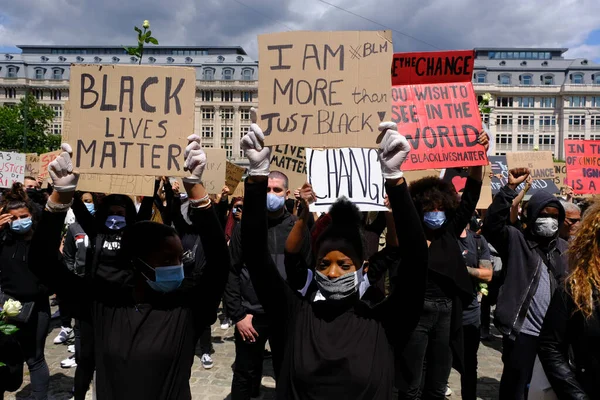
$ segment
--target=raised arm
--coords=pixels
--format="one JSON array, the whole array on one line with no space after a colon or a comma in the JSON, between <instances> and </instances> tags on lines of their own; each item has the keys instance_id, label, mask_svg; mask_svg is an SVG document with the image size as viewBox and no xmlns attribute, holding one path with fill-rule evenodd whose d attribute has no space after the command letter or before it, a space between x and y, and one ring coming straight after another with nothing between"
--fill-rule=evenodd
<instances>
[{"instance_id":1,"label":"raised arm","mask_svg":"<svg viewBox=\"0 0 600 400\"><path fill-rule=\"evenodd\" d=\"M139 210L137 214L137 221L148 221L152 219L152 208L154 201L154 197L156 195L160 185L160 180L156 178L155 183L154 192L154 196L145 196L142 200Z\"/></svg>"},{"instance_id":2,"label":"raised arm","mask_svg":"<svg viewBox=\"0 0 600 400\"><path fill-rule=\"evenodd\" d=\"M96 222L94 217L92 216L79 196L75 196L73 199L72 209L76 219L86 234L91 238L95 238L97 234Z\"/></svg>"},{"instance_id":3,"label":"raised arm","mask_svg":"<svg viewBox=\"0 0 600 400\"><path fill-rule=\"evenodd\" d=\"M520 205L524 198L524 197L530 188L532 183L532 179L529 175L526 180L526 183L523 189L519 193L513 200L511 209L510 214L510 221L511 225L515 225L518 221L519 209Z\"/></svg>"}]
</instances>

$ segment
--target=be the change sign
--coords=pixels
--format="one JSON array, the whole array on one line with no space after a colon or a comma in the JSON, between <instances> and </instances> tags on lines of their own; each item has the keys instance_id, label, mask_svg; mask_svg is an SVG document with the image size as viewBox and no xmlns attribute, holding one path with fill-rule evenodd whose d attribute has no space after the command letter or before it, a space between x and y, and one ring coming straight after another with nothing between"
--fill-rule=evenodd
<instances>
[{"instance_id":1,"label":"be the change sign","mask_svg":"<svg viewBox=\"0 0 600 400\"><path fill-rule=\"evenodd\" d=\"M194 130L194 105L196 76L193 68L174 67L99 65L73 65L71 69L69 127L63 139L72 145L74 153L74 167L82 173L97 173L121 175L149 175L184 176L183 163L183 152L187 143L186 139Z\"/></svg>"}]
</instances>

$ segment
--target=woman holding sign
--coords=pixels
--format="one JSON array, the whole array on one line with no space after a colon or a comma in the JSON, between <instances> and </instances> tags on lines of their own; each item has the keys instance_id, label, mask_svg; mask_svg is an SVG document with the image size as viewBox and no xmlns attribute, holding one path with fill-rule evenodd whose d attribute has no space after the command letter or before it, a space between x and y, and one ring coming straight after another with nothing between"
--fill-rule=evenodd
<instances>
[{"instance_id":1,"label":"woman holding sign","mask_svg":"<svg viewBox=\"0 0 600 400\"><path fill-rule=\"evenodd\" d=\"M411 284L404 290L396 290L384 301L371 308L359 298L366 271L363 239L359 228L360 218L357 208L347 200L339 200L331 209L332 222L316 241L317 263L315 267L315 280L318 291L303 297L285 283L271 257L267 244L267 177L269 173L270 149L263 147L264 134L254 122L248 133L242 140L242 146L250 162L249 175L245 184L244 210L241 227L243 255L255 289L266 312L283 323L285 338L285 355L277 382L277 399L388 399L392 398L394 360L393 346L403 347L407 336L418 320L418 313L422 304L426 278L427 250L423 229L404 180L401 167L410 150L409 142L395 130L395 124L383 125L385 135L380 148L381 165L396 226L403 228L398 231L399 248L406 266L403 278ZM300 254L286 253L286 265L297 264L299 269L307 269Z\"/></svg>"},{"instance_id":2,"label":"woman holding sign","mask_svg":"<svg viewBox=\"0 0 600 400\"><path fill-rule=\"evenodd\" d=\"M31 245L30 260L35 264L34 273L61 296L78 304L72 311L76 317L91 321L94 331L97 399L132 399L191 399L189 383L196 341L202 327L215 321L217 309L229 270L229 257L224 235L201 181L207 159L199 144L199 138L193 135L185 152L185 166L192 174L184 180L191 207L190 218L197 227L205 251L206 263L201 280L186 279L183 272L182 257L183 249L180 239L171 227L151 222L139 222L126 227L116 259L120 267L133 269L131 285L116 287L103 280L82 278L68 272L58 255L63 220L72 202L79 175L73 173L69 145L63 144L63 152L49 167L55 190L49 200Z\"/></svg>"}]
</instances>

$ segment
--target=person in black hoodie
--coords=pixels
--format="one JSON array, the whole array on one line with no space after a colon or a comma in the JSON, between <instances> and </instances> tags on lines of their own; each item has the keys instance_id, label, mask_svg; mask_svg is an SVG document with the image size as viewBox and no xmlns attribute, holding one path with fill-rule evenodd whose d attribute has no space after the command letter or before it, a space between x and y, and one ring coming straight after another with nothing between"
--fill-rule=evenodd
<instances>
[{"instance_id":1,"label":"person in black hoodie","mask_svg":"<svg viewBox=\"0 0 600 400\"><path fill-rule=\"evenodd\" d=\"M33 259L28 255L37 223L35 209L25 193L20 183L15 183L10 191L5 194L0 213L0 290L5 294L14 298L22 303L34 302L33 312L26 323L18 324L19 330L16 334L24 359L28 366L31 378L31 386L33 394L36 400L46 400L49 383L49 370L44 356L45 342L50 320L50 309L47 290L33 273L32 263L40 263L37 268L44 268L47 262L42 259Z\"/></svg>"},{"instance_id":2,"label":"person in black hoodie","mask_svg":"<svg viewBox=\"0 0 600 400\"><path fill-rule=\"evenodd\" d=\"M250 162L249 175L245 183L245 206L241 228L243 257L256 292L268 315L277 319L283 328L285 352L277 383L277 399L391 399L393 383L393 346L404 347L409 332L414 328L422 304L426 278L427 246L418 215L410 197L400 168L410 149L407 140L395 131L396 124L388 123L381 127L385 136L381 145L380 158L387 191L398 231L398 241L405 268L402 272L405 283L400 290L396 290L384 301L372 307L360 300L359 286L365 278L364 246L358 210L347 200L340 200L331 209L332 222L316 241L317 264L315 278L318 290L305 296L290 288L284 280L271 256L268 243L267 195L270 149L263 147L264 134L254 122L242 140L242 146ZM285 264L308 268L301 253L285 253Z\"/></svg>"},{"instance_id":3,"label":"person in black hoodie","mask_svg":"<svg viewBox=\"0 0 600 400\"><path fill-rule=\"evenodd\" d=\"M559 200L550 193L539 191L532 195L525 209L525 228L523 232L509 225L509 216L513 200L517 195L516 189L529 175L529 169L520 168L509 171L509 183L497 193L486 215L482 231L487 240L496 248L503 260L503 268L504 282L500 289L495 314L495 325L503 335L503 345L502 358L504 365L499 394L500 399L515 400L527 398L527 388L532 375L539 335L553 292L562 281L567 269L567 242L558 237L559 229L565 218L565 212Z\"/></svg>"},{"instance_id":4,"label":"person in black hoodie","mask_svg":"<svg viewBox=\"0 0 600 400\"><path fill-rule=\"evenodd\" d=\"M29 256L33 263L39 264L33 270L40 280L46 283L60 295L77 302L73 312L76 317L91 321L94 333L97 396L99 400L137 399L152 400L187 400L192 398L189 384L198 330L216 320L216 312L229 270L229 258L224 235L201 181L207 159L199 144L200 138L193 134L185 151L185 168L191 175L183 180L192 206L191 219L198 228L206 259L206 266L200 280L185 278L182 263L183 250L180 239L174 229L165 225L146 221L135 223L125 229L114 266L115 270L130 270L131 274L125 284L87 277L83 278L72 274L62 262L59 252L62 224L76 188L78 176L74 174L70 157L71 147L63 143L63 153L48 166L55 190L48 202L37 231L33 238ZM121 219L109 218L108 222L118 223Z\"/></svg>"}]
</instances>

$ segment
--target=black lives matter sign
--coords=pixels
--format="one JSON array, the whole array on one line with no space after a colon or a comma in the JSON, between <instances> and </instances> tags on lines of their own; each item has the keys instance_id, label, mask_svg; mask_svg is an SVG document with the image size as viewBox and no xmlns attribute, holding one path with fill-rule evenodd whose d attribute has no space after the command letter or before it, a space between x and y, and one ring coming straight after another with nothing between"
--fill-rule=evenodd
<instances>
[{"instance_id":1,"label":"black lives matter sign","mask_svg":"<svg viewBox=\"0 0 600 400\"><path fill-rule=\"evenodd\" d=\"M70 92L69 128L63 139L72 145L74 152L74 166L79 172L121 175L151 175L184 176L183 152L187 143L186 139L194 130L195 72L194 68L100 65L73 65L71 69Z\"/></svg>"},{"instance_id":2,"label":"black lives matter sign","mask_svg":"<svg viewBox=\"0 0 600 400\"><path fill-rule=\"evenodd\" d=\"M379 123L390 118L390 89L391 81L389 73L393 51L390 31L377 31L341 32L287 32L259 36L259 124L264 131L267 145L288 144L298 146L319 148L360 147L376 147Z\"/></svg>"}]
</instances>

